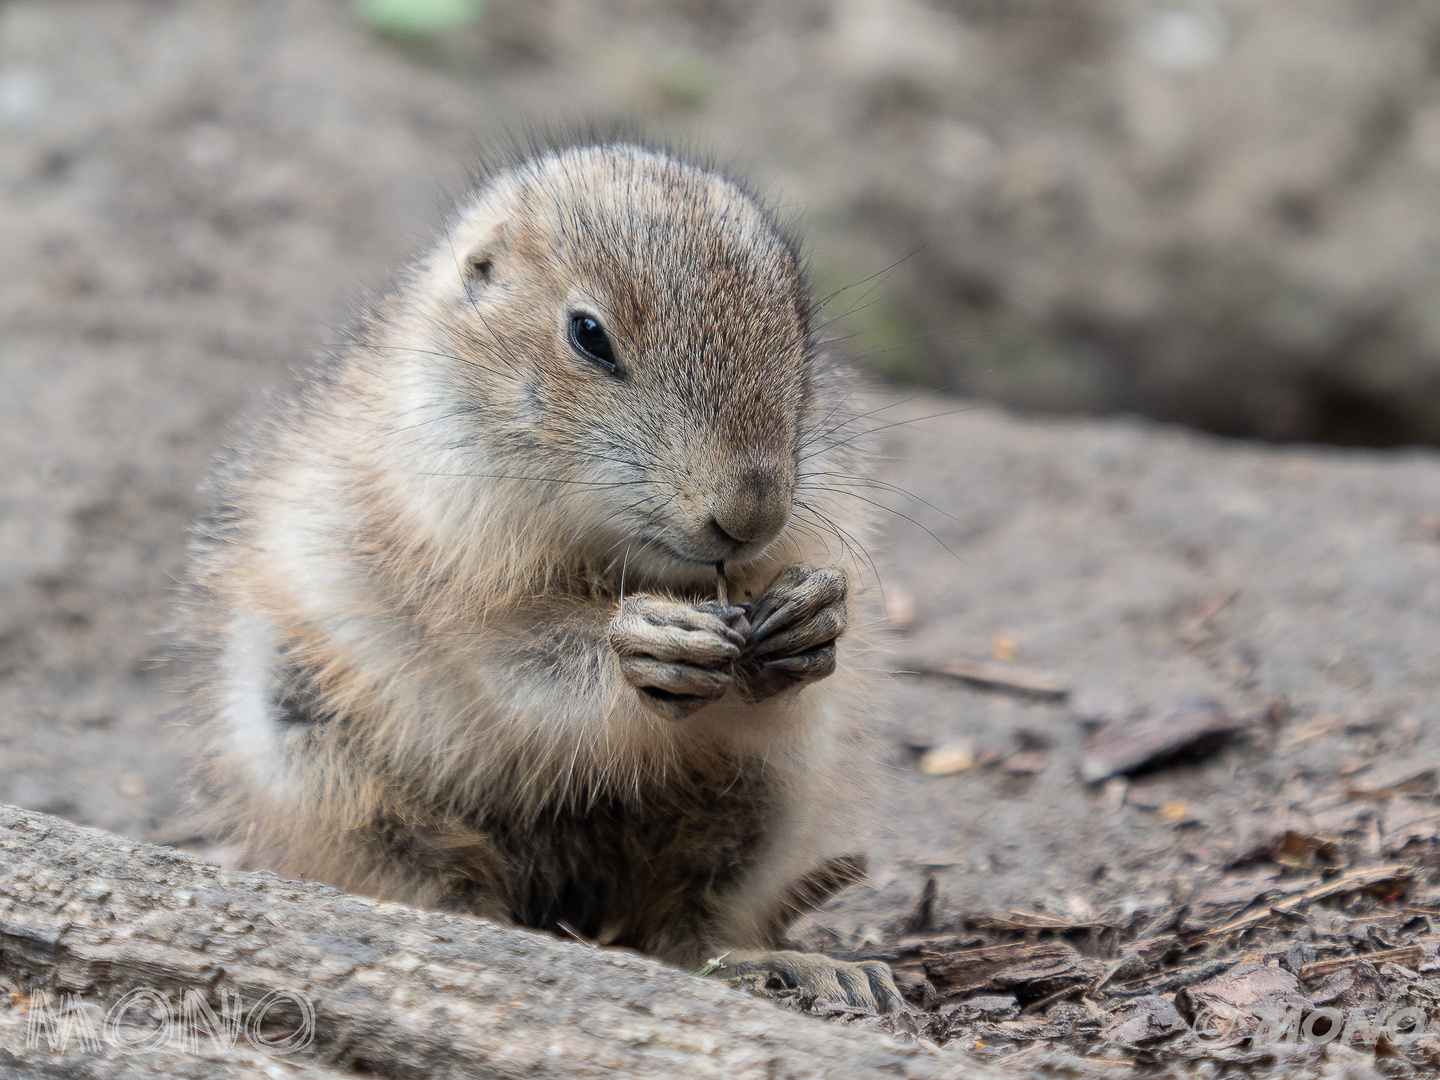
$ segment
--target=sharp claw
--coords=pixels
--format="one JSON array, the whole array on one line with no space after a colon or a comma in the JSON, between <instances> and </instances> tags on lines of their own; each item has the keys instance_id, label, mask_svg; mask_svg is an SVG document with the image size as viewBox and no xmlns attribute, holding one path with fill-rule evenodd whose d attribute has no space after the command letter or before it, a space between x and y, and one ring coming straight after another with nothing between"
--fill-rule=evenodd
<instances>
[{"instance_id":1,"label":"sharp claw","mask_svg":"<svg viewBox=\"0 0 1440 1080\"><path fill-rule=\"evenodd\" d=\"M792 655L807 653L832 644L845 629L845 620L831 613L823 613L809 622L782 631L767 640L752 641L748 651L751 656L764 657L777 653Z\"/></svg>"},{"instance_id":2,"label":"sharp claw","mask_svg":"<svg viewBox=\"0 0 1440 1080\"><path fill-rule=\"evenodd\" d=\"M637 688L648 706L668 719L676 720L683 719L708 703L711 699L688 695L672 694L657 688L644 687Z\"/></svg>"},{"instance_id":3,"label":"sharp claw","mask_svg":"<svg viewBox=\"0 0 1440 1080\"><path fill-rule=\"evenodd\" d=\"M831 568L792 567L781 573L758 603L753 617L750 637L753 642L761 639L792 622L802 621L829 606L843 603L846 593L845 580L841 572Z\"/></svg>"},{"instance_id":4,"label":"sharp claw","mask_svg":"<svg viewBox=\"0 0 1440 1080\"><path fill-rule=\"evenodd\" d=\"M834 960L824 955L779 951L738 960L719 968L715 973L724 978L760 976L762 984L773 979L778 988L797 989L817 1002L832 1002L885 1013L904 1008L904 1002L895 987L890 969L881 961L846 962Z\"/></svg>"},{"instance_id":5,"label":"sharp claw","mask_svg":"<svg viewBox=\"0 0 1440 1080\"><path fill-rule=\"evenodd\" d=\"M832 641L795 655L770 658L760 658L759 662L768 669L799 675L813 674L823 671L827 674L834 672L836 663Z\"/></svg>"}]
</instances>

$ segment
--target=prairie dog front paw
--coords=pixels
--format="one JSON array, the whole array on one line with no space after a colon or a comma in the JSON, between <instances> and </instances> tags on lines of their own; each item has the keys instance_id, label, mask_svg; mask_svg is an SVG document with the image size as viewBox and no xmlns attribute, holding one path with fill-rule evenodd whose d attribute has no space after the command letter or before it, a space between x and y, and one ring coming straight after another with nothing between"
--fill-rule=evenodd
<instances>
[{"instance_id":1,"label":"prairie dog front paw","mask_svg":"<svg viewBox=\"0 0 1440 1080\"><path fill-rule=\"evenodd\" d=\"M743 609L711 601L696 606L642 594L627 598L610 627L609 638L625 681L636 689L641 701L653 711L670 719L680 719L723 695L733 681L729 669L738 660L747 638Z\"/></svg>"},{"instance_id":2,"label":"prairie dog front paw","mask_svg":"<svg viewBox=\"0 0 1440 1080\"><path fill-rule=\"evenodd\" d=\"M793 566L781 572L755 605L747 644L736 672L742 694L754 701L830 676L836 668L836 641L846 627L848 582L843 570L834 566L815 567Z\"/></svg>"}]
</instances>

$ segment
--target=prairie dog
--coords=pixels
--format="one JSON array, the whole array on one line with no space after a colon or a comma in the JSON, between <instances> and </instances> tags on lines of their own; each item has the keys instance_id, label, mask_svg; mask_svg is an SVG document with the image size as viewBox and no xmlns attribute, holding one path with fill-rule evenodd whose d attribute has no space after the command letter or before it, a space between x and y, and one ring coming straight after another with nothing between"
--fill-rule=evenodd
<instances>
[{"instance_id":1,"label":"prairie dog","mask_svg":"<svg viewBox=\"0 0 1440 1080\"><path fill-rule=\"evenodd\" d=\"M832 803L852 760L866 680L853 662L842 542L866 526L833 480L859 477L846 377L819 349L796 243L735 183L673 157L625 143L549 149L490 174L430 254L370 311L352 344L312 367L300 387L247 435L213 479L214 514L197 527L187 596L197 677L198 791L251 864L373 895L631 947L683 966L728 953L722 973L767 975L821 996L887 1010L900 1004L888 968L773 950L792 916L859 875L832 848Z\"/></svg>"}]
</instances>

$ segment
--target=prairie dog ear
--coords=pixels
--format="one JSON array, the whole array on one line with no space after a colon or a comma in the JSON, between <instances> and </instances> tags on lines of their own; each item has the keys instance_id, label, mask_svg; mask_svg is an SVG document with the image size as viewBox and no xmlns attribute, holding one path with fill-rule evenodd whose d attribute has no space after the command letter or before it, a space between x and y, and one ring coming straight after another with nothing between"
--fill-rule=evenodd
<instances>
[{"instance_id":1,"label":"prairie dog ear","mask_svg":"<svg viewBox=\"0 0 1440 1080\"><path fill-rule=\"evenodd\" d=\"M505 223L498 222L485 229L481 235L469 244L460 266L462 278L467 288L472 290L490 283L495 278L497 263L508 251L509 230Z\"/></svg>"},{"instance_id":2,"label":"prairie dog ear","mask_svg":"<svg viewBox=\"0 0 1440 1080\"><path fill-rule=\"evenodd\" d=\"M462 267L462 274L467 285L472 287L487 284L491 281L494 270L494 256L489 247L473 250L466 258Z\"/></svg>"}]
</instances>

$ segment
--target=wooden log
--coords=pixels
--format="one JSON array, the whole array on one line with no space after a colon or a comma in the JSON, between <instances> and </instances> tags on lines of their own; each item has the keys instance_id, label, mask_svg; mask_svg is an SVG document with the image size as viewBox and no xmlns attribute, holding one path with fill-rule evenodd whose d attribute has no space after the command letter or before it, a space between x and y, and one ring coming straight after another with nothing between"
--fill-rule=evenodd
<instances>
[{"instance_id":1,"label":"wooden log","mask_svg":"<svg viewBox=\"0 0 1440 1080\"><path fill-rule=\"evenodd\" d=\"M353 1070L388 1077L542 1078L809 1077L982 1078L999 1074L954 1052L938 1053L807 1017L633 953L591 947L455 914L422 911L260 873L228 872L179 853L7 806L0 806L0 985L0 1059L0 1078L120 1076L329 1077ZM69 1046L50 1048L67 1031Z\"/></svg>"}]
</instances>

